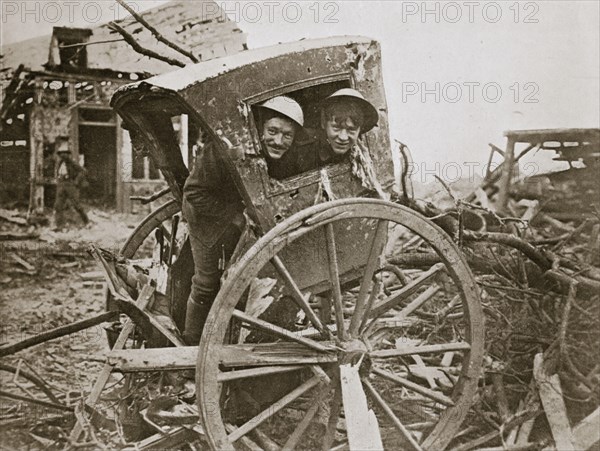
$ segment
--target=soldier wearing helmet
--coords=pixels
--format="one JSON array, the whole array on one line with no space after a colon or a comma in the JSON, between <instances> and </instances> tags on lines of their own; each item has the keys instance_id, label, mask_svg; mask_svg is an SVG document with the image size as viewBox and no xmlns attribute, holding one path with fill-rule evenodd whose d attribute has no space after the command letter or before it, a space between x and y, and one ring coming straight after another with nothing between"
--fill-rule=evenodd
<instances>
[{"instance_id":1,"label":"soldier wearing helmet","mask_svg":"<svg viewBox=\"0 0 600 451\"><path fill-rule=\"evenodd\" d=\"M55 230L61 230L65 224L65 214L70 204L78 214L85 225L89 224L89 219L85 210L81 204L80 199L80 189L86 183L85 176L86 170L82 167L71 158L71 154L68 137L58 137L56 145L57 149L56 152L59 159L56 172L56 195L54 207L55 213Z\"/></svg>"},{"instance_id":2,"label":"soldier wearing helmet","mask_svg":"<svg viewBox=\"0 0 600 451\"><path fill-rule=\"evenodd\" d=\"M274 178L281 179L295 175L299 172L297 154L293 149L294 142L303 129L304 123L304 115L301 107L295 100L286 96L278 96L259 105L259 120L260 138L267 162L269 175Z\"/></svg>"},{"instance_id":3,"label":"soldier wearing helmet","mask_svg":"<svg viewBox=\"0 0 600 451\"><path fill-rule=\"evenodd\" d=\"M310 142L301 151L299 166L302 172L318 168L331 163L337 163L343 161L348 151L355 146L360 136L375 127L378 121L378 114L376 109L371 103L367 101L361 93L354 89L346 88L337 91L325 99L321 105L321 130L307 130L311 138Z\"/></svg>"},{"instance_id":4,"label":"soldier wearing helmet","mask_svg":"<svg viewBox=\"0 0 600 451\"><path fill-rule=\"evenodd\" d=\"M182 210L188 224L189 236L194 262L194 273L191 291L188 298L183 339L189 345L197 345L210 309L220 287L220 280L226 263L232 256L245 224L243 202L230 174L215 143L209 141L202 149L184 186ZM302 128L304 120L302 110L299 104L290 98L281 96L269 100L259 105L261 138L271 177L283 178L298 173L294 158L290 158L288 154L298 131Z\"/></svg>"}]
</instances>

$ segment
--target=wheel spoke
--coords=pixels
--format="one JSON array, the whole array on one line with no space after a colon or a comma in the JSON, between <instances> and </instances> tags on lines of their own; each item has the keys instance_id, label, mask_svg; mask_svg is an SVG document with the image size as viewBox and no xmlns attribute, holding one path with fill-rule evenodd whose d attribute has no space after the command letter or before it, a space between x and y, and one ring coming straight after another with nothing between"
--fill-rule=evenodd
<instances>
[{"instance_id":1,"label":"wheel spoke","mask_svg":"<svg viewBox=\"0 0 600 451\"><path fill-rule=\"evenodd\" d=\"M292 297L296 303L305 313L312 324L327 337L331 336L330 331L324 327L315 312L309 304L305 295L303 294L287 269L279 256L275 255L271 260L271 262L274 267L283 280L286 285L291 292Z\"/></svg>"},{"instance_id":2,"label":"wheel spoke","mask_svg":"<svg viewBox=\"0 0 600 451\"><path fill-rule=\"evenodd\" d=\"M453 351L460 351L469 350L471 347L469 343L465 342L453 342L452 343L416 346L412 346L402 347L395 349L376 350L369 353L370 358L386 358L419 354L439 353Z\"/></svg>"},{"instance_id":3,"label":"wheel spoke","mask_svg":"<svg viewBox=\"0 0 600 451\"><path fill-rule=\"evenodd\" d=\"M411 446L415 450L420 451L422 450L417 441L406 427L401 422L389 406L369 381L366 378L362 380L364 385L374 401L382 409L398 430Z\"/></svg>"},{"instance_id":4,"label":"wheel spoke","mask_svg":"<svg viewBox=\"0 0 600 451\"><path fill-rule=\"evenodd\" d=\"M334 382L335 387L332 399L329 406L330 413L326 431L322 444L322 451L329 451L333 443L342 406L342 393L339 379L339 375L337 375Z\"/></svg>"},{"instance_id":5,"label":"wheel spoke","mask_svg":"<svg viewBox=\"0 0 600 451\"><path fill-rule=\"evenodd\" d=\"M232 316L263 331L304 345L321 352L336 351L335 347L329 345L325 345L312 339L303 337L291 331L271 323L251 316L242 311L235 309Z\"/></svg>"},{"instance_id":6,"label":"wheel spoke","mask_svg":"<svg viewBox=\"0 0 600 451\"><path fill-rule=\"evenodd\" d=\"M358 442L374 448L377 442L366 437L384 438L386 448L445 449L456 434L473 401L484 355L482 317L476 282L457 245L429 221L402 206L374 199L343 199L317 205L284 220L266 234L228 271L210 316L222 326L203 337L197 362L199 406L210 446L217 450L244 447L243 440L252 440L258 447L278 449L355 449ZM254 279L270 276L277 285L274 296L292 296L291 311L281 304L281 312L269 311L273 316L286 315L282 321L241 308ZM416 257L427 256L415 264L403 261L407 240L419 233L425 244L413 249ZM272 378L290 380L273 388L275 395L256 402L265 389L269 391ZM320 271L306 271L311 255L322 256ZM241 327L243 333L251 331L246 343L236 340ZM388 266L396 253L402 272ZM298 312L304 320L302 328L292 325ZM350 379L340 369L352 363ZM402 337L415 339L402 344Z\"/></svg>"},{"instance_id":7,"label":"wheel spoke","mask_svg":"<svg viewBox=\"0 0 600 451\"><path fill-rule=\"evenodd\" d=\"M382 284L380 280L376 280L376 281L370 294L365 311L359 328L359 332L365 330L370 313L378 293Z\"/></svg>"},{"instance_id":8,"label":"wheel spoke","mask_svg":"<svg viewBox=\"0 0 600 451\"><path fill-rule=\"evenodd\" d=\"M444 264L440 263L435 265L416 279L403 288L386 299L374 305L370 313L371 317L376 317L380 316L391 309L397 306L405 299L412 295L421 287L432 279L437 276L438 273L445 270Z\"/></svg>"},{"instance_id":9,"label":"wheel spoke","mask_svg":"<svg viewBox=\"0 0 600 451\"><path fill-rule=\"evenodd\" d=\"M319 401L322 395L321 390L315 394L311 400L311 407L307 411L302 419L288 439L284 445L281 451L292 451L296 448L299 441L305 431L308 427L318 411L319 407Z\"/></svg>"},{"instance_id":10,"label":"wheel spoke","mask_svg":"<svg viewBox=\"0 0 600 451\"><path fill-rule=\"evenodd\" d=\"M217 382L223 382L237 379L258 377L271 374L290 372L306 368L306 365L293 365L291 366L270 366L225 372L220 372L217 377Z\"/></svg>"},{"instance_id":11,"label":"wheel spoke","mask_svg":"<svg viewBox=\"0 0 600 451\"><path fill-rule=\"evenodd\" d=\"M430 287L418 296L398 313L391 318L395 323L397 327L407 327L404 325L409 315L419 308L439 292L440 288L437 286ZM364 329L364 334L368 336L376 324L381 322L380 318L376 317Z\"/></svg>"},{"instance_id":12,"label":"wheel spoke","mask_svg":"<svg viewBox=\"0 0 600 451\"><path fill-rule=\"evenodd\" d=\"M394 317L401 320L407 317L436 295L440 291L440 287L436 285L430 287L418 296L406 306L401 310L399 314Z\"/></svg>"},{"instance_id":13,"label":"wheel spoke","mask_svg":"<svg viewBox=\"0 0 600 451\"><path fill-rule=\"evenodd\" d=\"M296 343L276 342L278 343L250 344L242 344L222 345L214 350L218 356L218 361L226 368L240 367L273 366L292 366L310 364L329 363L333 363L337 361L337 355L334 353L325 353L311 349Z\"/></svg>"},{"instance_id":14,"label":"wheel spoke","mask_svg":"<svg viewBox=\"0 0 600 451\"><path fill-rule=\"evenodd\" d=\"M436 322L447 316L456 306L460 304L461 299L459 295L456 295L448 304L441 309L435 313L435 316L437 321Z\"/></svg>"},{"instance_id":15,"label":"wheel spoke","mask_svg":"<svg viewBox=\"0 0 600 451\"><path fill-rule=\"evenodd\" d=\"M367 297L372 284L372 280L379 263L380 255L384 247L387 234L388 221L383 220L379 220L376 229L367 261L363 278L361 282L359 293L356 300L355 310L350 323L350 335L356 335L361 324L366 307Z\"/></svg>"},{"instance_id":16,"label":"wheel spoke","mask_svg":"<svg viewBox=\"0 0 600 451\"><path fill-rule=\"evenodd\" d=\"M440 393L422 386L392 373L374 367L371 371L375 374L424 396L439 403L449 407L454 406L454 402L448 397Z\"/></svg>"},{"instance_id":17,"label":"wheel spoke","mask_svg":"<svg viewBox=\"0 0 600 451\"><path fill-rule=\"evenodd\" d=\"M342 340L346 340L346 335L344 325L343 308L341 288L340 283L339 270L333 223L326 224L326 236L328 256L329 266L329 275L331 283L336 322L338 337Z\"/></svg>"},{"instance_id":18,"label":"wheel spoke","mask_svg":"<svg viewBox=\"0 0 600 451\"><path fill-rule=\"evenodd\" d=\"M322 381L322 378L318 376L314 376L270 406L229 434L228 439L232 442L234 442L242 437L272 416L287 405L318 384Z\"/></svg>"}]
</instances>

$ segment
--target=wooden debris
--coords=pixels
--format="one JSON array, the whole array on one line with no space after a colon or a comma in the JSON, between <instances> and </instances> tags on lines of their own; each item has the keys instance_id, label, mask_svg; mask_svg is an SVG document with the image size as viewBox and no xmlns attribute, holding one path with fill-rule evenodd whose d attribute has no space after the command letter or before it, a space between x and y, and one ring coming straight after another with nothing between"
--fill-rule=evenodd
<instances>
[{"instance_id":1,"label":"wooden debris","mask_svg":"<svg viewBox=\"0 0 600 451\"><path fill-rule=\"evenodd\" d=\"M189 442L191 440L197 436L194 431L184 427L175 427L166 432L162 432L162 431L136 443L135 446L123 448L123 451L157 451L169 449L178 449L179 446Z\"/></svg>"},{"instance_id":2,"label":"wooden debris","mask_svg":"<svg viewBox=\"0 0 600 451\"><path fill-rule=\"evenodd\" d=\"M4 398L17 400L25 402L42 406L47 408L68 411L74 411L73 407L63 405L36 399L7 392L0 390L0 397Z\"/></svg>"},{"instance_id":3,"label":"wooden debris","mask_svg":"<svg viewBox=\"0 0 600 451\"><path fill-rule=\"evenodd\" d=\"M0 219L16 224L23 226L27 226L28 224L26 219L21 218L7 210L3 209L0 209Z\"/></svg>"},{"instance_id":4,"label":"wooden debris","mask_svg":"<svg viewBox=\"0 0 600 451\"><path fill-rule=\"evenodd\" d=\"M562 450L571 450L580 449L575 446L572 432L567 415L560 382L558 375L549 375L544 368L544 359L543 354L539 353L534 358L534 377L538 387L539 395L551 429L555 444L557 449Z\"/></svg>"},{"instance_id":5,"label":"wooden debris","mask_svg":"<svg viewBox=\"0 0 600 451\"><path fill-rule=\"evenodd\" d=\"M114 320L118 318L119 313L115 311L111 312L105 312L88 319L76 322L47 331L28 338L15 343L0 346L0 357L4 357L39 344L74 333L105 322Z\"/></svg>"},{"instance_id":6,"label":"wooden debris","mask_svg":"<svg viewBox=\"0 0 600 451\"><path fill-rule=\"evenodd\" d=\"M93 271L89 272L81 273L80 276L84 281L103 281L104 279L104 273L101 271Z\"/></svg>"},{"instance_id":7,"label":"wooden debris","mask_svg":"<svg viewBox=\"0 0 600 451\"><path fill-rule=\"evenodd\" d=\"M312 350L298 344L281 342L283 343L274 343L250 345L224 345L219 351L219 357L224 367L287 365L293 365L334 362L338 357L334 354L328 354ZM149 371L169 371L196 368L198 348L194 346L184 346L170 349L167 353L163 348L135 350L112 350L107 357L108 364L114 365L115 369L124 372Z\"/></svg>"},{"instance_id":8,"label":"wooden debris","mask_svg":"<svg viewBox=\"0 0 600 451\"><path fill-rule=\"evenodd\" d=\"M585 450L589 449L600 441L600 408L598 408L579 423L572 430L574 449L581 450Z\"/></svg>"},{"instance_id":9,"label":"wooden debris","mask_svg":"<svg viewBox=\"0 0 600 451\"><path fill-rule=\"evenodd\" d=\"M374 412L368 408L366 396L362 386L358 370L360 365L344 364L340 366L340 379L344 409L347 426L347 430L350 449L361 450L383 450L383 445L380 433L378 422Z\"/></svg>"},{"instance_id":10,"label":"wooden debris","mask_svg":"<svg viewBox=\"0 0 600 451\"><path fill-rule=\"evenodd\" d=\"M25 268L27 271L34 272L36 271L36 268L24 259L18 255L13 253L12 253L10 254L9 254L11 259Z\"/></svg>"},{"instance_id":11,"label":"wooden debris","mask_svg":"<svg viewBox=\"0 0 600 451\"><path fill-rule=\"evenodd\" d=\"M86 402L89 406L93 407L97 403L114 367L110 363L106 363L100 373L92 390L88 396ZM114 344L113 349L123 349L129 337L136 327L132 320L128 320L125 324ZM143 309L153 300L154 290L150 285L146 285L142 290L136 302L137 306ZM84 426L79 420L71 432L69 439L72 443L77 442L81 434L84 430Z\"/></svg>"},{"instance_id":12,"label":"wooden debris","mask_svg":"<svg viewBox=\"0 0 600 451\"><path fill-rule=\"evenodd\" d=\"M35 239L39 238L39 234L32 232L0 232L0 241L13 241L26 240Z\"/></svg>"}]
</instances>

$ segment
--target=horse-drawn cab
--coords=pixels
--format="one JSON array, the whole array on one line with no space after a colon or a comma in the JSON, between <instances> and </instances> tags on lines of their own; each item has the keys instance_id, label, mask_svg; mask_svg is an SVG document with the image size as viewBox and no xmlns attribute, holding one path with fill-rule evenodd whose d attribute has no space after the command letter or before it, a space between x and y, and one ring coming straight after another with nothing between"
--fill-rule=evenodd
<instances>
[{"instance_id":1,"label":"horse-drawn cab","mask_svg":"<svg viewBox=\"0 0 600 451\"><path fill-rule=\"evenodd\" d=\"M163 312L170 316L181 331L194 267L179 210L191 155L209 141L216 145L246 207L247 225L223 278L200 342L196 375L198 409L211 446L217 449L253 447L256 443L274 449L316 448L445 448L464 420L474 393L483 353L483 330L476 286L463 257L446 234L419 214L388 200L394 177L379 44L367 38L344 37L300 42L251 51L194 65L121 88L111 102L130 131L134 146L147 151L169 185L173 197L140 225L121 251L125 258L136 258L146 240L155 248L158 292L162 292ZM282 179L271 177L260 137L259 104L283 94L297 101L304 111L305 128L319 129L322 99L343 88L355 88L378 110L378 125L360 137L359 144L340 161ZM119 307L109 297L109 308Z\"/></svg>"}]
</instances>

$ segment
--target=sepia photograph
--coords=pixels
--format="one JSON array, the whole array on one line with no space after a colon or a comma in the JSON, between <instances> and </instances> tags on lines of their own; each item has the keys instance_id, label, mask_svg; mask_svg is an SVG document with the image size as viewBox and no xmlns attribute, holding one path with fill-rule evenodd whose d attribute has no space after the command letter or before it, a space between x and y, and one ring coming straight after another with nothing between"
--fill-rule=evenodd
<instances>
[{"instance_id":1,"label":"sepia photograph","mask_svg":"<svg viewBox=\"0 0 600 451\"><path fill-rule=\"evenodd\" d=\"M412 1L396 0L0 0L0 450L364 451L369 450L600 451L600 3L593 0Z\"/></svg>"}]
</instances>

